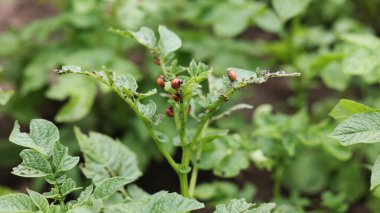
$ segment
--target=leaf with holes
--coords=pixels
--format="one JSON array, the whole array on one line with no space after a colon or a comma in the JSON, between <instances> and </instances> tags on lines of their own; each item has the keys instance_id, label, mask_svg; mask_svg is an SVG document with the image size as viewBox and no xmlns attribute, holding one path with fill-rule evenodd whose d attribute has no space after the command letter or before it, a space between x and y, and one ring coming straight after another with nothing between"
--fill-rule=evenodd
<instances>
[{"instance_id":1,"label":"leaf with holes","mask_svg":"<svg viewBox=\"0 0 380 213\"><path fill-rule=\"evenodd\" d=\"M30 134L20 132L20 126L16 120L14 127L10 136L9 140L14 143L21 146L30 148L35 149L42 153L46 156L50 156L54 143L59 140L59 132L56 126L51 122L46 120L40 119L33 119L30 124Z\"/></svg>"}]
</instances>

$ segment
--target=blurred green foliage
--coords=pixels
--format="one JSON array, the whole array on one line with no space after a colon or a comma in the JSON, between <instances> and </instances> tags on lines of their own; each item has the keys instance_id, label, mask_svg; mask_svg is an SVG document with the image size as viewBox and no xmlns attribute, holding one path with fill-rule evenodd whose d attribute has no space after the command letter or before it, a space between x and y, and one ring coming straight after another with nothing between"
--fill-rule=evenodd
<instances>
[{"instance_id":1,"label":"blurred green foliage","mask_svg":"<svg viewBox=\"0 0 380 213\"><path fill-rule=\"evenodd\" d=\"M268 105L256 106L251 124L241 125L246 121L241 114L222 121L215 121L214 125L237 133L231 138L217 138L206 145L200 164L202 170L211 170L218 176L233 177L246 170L251 162L258 168L271 171L274 182L273 193L276 200L286 199L283 209L292 208L285 205L301 206L297 202L303 198L286 197L283 190L309 196L322 195L320 207L335 212L343 212L357 201L368 203L371 209L379 208L375 201L380 193L369 193L367 164L373 164L380 151L380 146L363 147L359 146L343 147L328 136L335 124L327 115L340 98L349 98L359 100L375 108L380 108L380 99L377 91L380 78L380 59L379 18L380 2L373 0L262 0L217 0L213 1L195 0L167 0L163 1L147 0L91 0L81 1L69 0L53 2L60 11L56 15L32 21L20 30L9 29L0 35L0 56L4 62L0 79L16 91L8 103L0 109L1 113L26 124L35 117L52 118L61 125L62 136L72 150L77 150L72 128L77 125L121 138L137 155L142 169L147 168L151 159L159 159L159 154L140 123L115 95L111 94L108 89L89 79L67 76L58 79L51 71L63 65L77 65L87 69L96 70L104 66L116 72L131 74L137 79L143 90L155 87L154 80L159 74L159 68L152 63L152 56L134 43L108 32L110 26L137 30L141 25L155 28L159 24L164 24L180 35L184 42L178 56L182 63L188 64L192 58L209 63L219 75L224 74L227 66L244 67L255 71L256 67L301 72L303 77L286 81L292 96L288 99L282 98L278 104L272 107ZM214 182L207 185L201 185L197 192L207 189L209 194L201 193L199 198L207 200L213 205L224 199L223 193L228 192L226 197L242 196L237 188L224 183ZM0 143L0 149L7 160L1 163L6 167L14 163L15 151L5 143ZM165 118L159 128L172 129L169 122ZM256 88L241 97L247 100L255 91L266 92ZM0 104L5 103L9 96L0 91ZM159 111L164 112L164 102L155 99ZM252 197L254 193L243 193ZM229 168L227 173L221 169Z\"/></svg>"}]
</instances>

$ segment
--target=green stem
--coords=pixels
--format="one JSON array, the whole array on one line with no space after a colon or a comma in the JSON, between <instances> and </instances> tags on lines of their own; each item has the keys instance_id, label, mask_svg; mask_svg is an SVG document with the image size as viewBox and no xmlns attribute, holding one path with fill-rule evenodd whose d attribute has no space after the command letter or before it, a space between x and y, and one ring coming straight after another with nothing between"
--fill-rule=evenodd
<instances>
[{"instance_id":1,"label":"green stem","mask_svg":"<svg viewBox=\"0 0 380 213\"><path fill-rule=\"evenodd\" d=\"M184 104L183 102L179 104L180 108L179 118L180 120L180 127L179 132L182 146L182 156L179 174L179 178L180 184L181 193L184 197L188 197L188 174L187 169L189 168L190 160L190 152L188 144L187 146L186 125L186 120L187 114L185 109L186 107L185 102Z\"/></svg>"},{"instance_id":2,"label":"green stem","mask_svg":"<svg viewBox=\"0 0 380 213\"><path fill-rule=\"evenodd\" d=\"M192 139L189 144L190 148L191 149L195 144L199 138L205 128L207 128L208 123L212 116L215 112L225 100L225 98L229 98L235 90L235 88L231 87L224 94L220 96L218 100L209 107L207 112L205 116L201 121L201 122L196 130ZM193 197L194 192L196 185L198 174L199 167L198 166L198 161L200 160L203 147L203 143L199 143L197 148L195 160L191 176L189 190L189 197Z\"/></svg>"},{"instance_id":3,"label":"green stem","mask_svg":"<svg viewBox=\"0 0 380 213\"><path fill-rule=\"evenodd\" d=\"M189 191L189 197L193 197L194 192L197 180L198 172L199 168L198 164L200 160L202 152L203 147L203 143L199 143L196 151L195 158L195 159L191 176L190 180ZM203 132L204 133L203 129L207 129L208 123L207 121L206 123L202 129L201 134L201 136Z\"/></svg>"},{"instance_id":4,"label":"green stem","mask_svg":"<svg viewBox=\"0 0 380 213\"><path fill-rule=\"evenodd\" d=\"M178 173L178 166L177 164L172 157L165 149L162 145L154 131L152 127L150 122L148 121L144 121L145 124L147 128L149 133L156 145L159 149L162 154L163 154L165 158L173 169L174 169L174 171Z\"/></svg>"},{"instance_id":5,"label":"green stem","mask_svg":"<svg viewBox=\"0 0 380 213\"><path fill-rule=\"evenodd\" d=\"M188 178L187 173L179 173L179 177L180 185L181 195L185 197L189 197L188 182Z\"/></svg>"},{"instance_id":6,"label":"green stem","mask_svg":"<svg viewBox=\"0 0 380 213\"><path fill-rule=\"evenodd\" d=\"M58 191L59 195L58 200L62 209L64 210L65 209L65 205L64 201L62 197L61 190L59 188L58 184L54 184L54 188Z\"/></svg>"},{"instance_id":7,"label":"green stem","mask_svg":"<svg viewBox=\"0 0 380 213\"><path fill-rule=\"evenodd\" d=\"M163 56L159 56L159 58L161 69L162 70L164 75L168 75L166 74L168 73L166 67L166 62L164 57Z\"/></svg>"},{"instance_id":8,"label":"green stem","mask_svg":"<svg viewBox=\"0 0 380 213\"><path fill-rule=\"evenodd\" d=\"M275 199L279 199L281 196L281 185L283 173L283 167L279 167L275 173L274 188L274 197Z\"/></svg>"},{"instance_id":9,"label":"green stem","mask_svg":"<svg viewBox=\"0 0 380 213\"><path fill-rule=\"evenodd\" d=\"M172 157L165 149L162 145L154 131L151 121L146 118L138 109L136 106L130 99L126 98L121 94L120 94L118 90L114 89L115 92L130 106L137 116L138 118L142 120L146 127L151 137L160 151L173 169L177 172L178 172L178 168L177 164Z\"/></svg>"}]
</instances>

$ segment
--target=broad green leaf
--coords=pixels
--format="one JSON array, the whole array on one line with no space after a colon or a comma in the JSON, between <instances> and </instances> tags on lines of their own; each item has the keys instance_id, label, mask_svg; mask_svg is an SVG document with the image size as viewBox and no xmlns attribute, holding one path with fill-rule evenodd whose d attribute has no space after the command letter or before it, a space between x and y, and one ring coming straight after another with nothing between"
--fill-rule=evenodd
<instances>
[{"instance_id":1,"label":"broad green leaf","mask_svg":"<svg viewBox=\"0 0 380 213\"><path fill-rule=\"evenodd\" d=\"M215 5L215 6L211 11L207 18L209 19L208 22L211 22L214 31L217 36L224 37L232 37L236 36L244 31L247 27L249 23L251 15L255 13L255 8L250 4L246 4L237 2L233 2L225 1Z\"/></svg>"},{"instance_id":2,"label":"broad green leaf","mask_svg":"<svg viewBox=\"0 0 380 213\"><path fill-rule=\"evenodd\" d=\"M323 158L323 155L317 152L314 152L311 150L304 151L308 154L298 154L293 160L292 164L289 164L285 169L282 181L285 186L290 189L299 191L304 193L313 194L320 192L329 182L329 171Z\"/></svg>"},{"instance_id":3,"label":"broad green leaf","mask_svg":"<svg viewBox=\"0 0 380 213\"><path fill-rule=\"evenodd\" d=\"M296 16L302 13L306 10L308 5L311 1L312 0L272 0L272 4L276 12L284 23L287 20Z\"/></svg>"},{"instance_id":4,"label":"broad green leaf","mask_svg":"<svg viewBox=\"0 0 380 213\"><path fill-rule=\"evenodd\" d=\"M0 197L0 210L6 212L34 212L37 210L33 203L31 198L27 195L18 193L14 194L5 195Z\"/></svg>"},{"instance_id":5,"label":"broad green leaf","mask_svg":"<svg viewBox=\"0 0 380 213\"><path fill-rule=\"evenodd\" d=\"M216 206L216 211L215 209L214 213L269 213L277 206L273 203L265 203L258 206L255 206L257 205L251 203L247 203L245 199L234 199L232 200L226 204L220 204Z\"/></svg>"},{"instance_id":6,"label":"broad green leaf","mask_svg":"<svg viewBox=\"0 0 380 213\"><path fill-rule=\"evenodd\" d=\"M13 96L14 92L15 91L11 90L3 91L0 87L0 105L4 105L9 101L12 96Z\"/></svg>"},{"instance_id":7,"label":"broad green leaf","mask_svg":"<svg viewBox=\"0 0 380 213\"><path fill-rule=\"evenodd\" d=\"M268 170L271 170L274 164L274 161L267 156L261 151L263 150L254 150L256 151L252 151L249 156L250 156L250 158L255 164L259 169L263 169L264 168Z\"/></svg>"},{"instance_id":8,"label":"broad green leaf","mask_svg":"<svg viewBox=\"0 0 380 213\"><path fill-rule=\"evenodd\" d=\"M90 197L92 193L94 188L93 185L89 185L91 186L86 187L84 191L82 191L78 199L78 201L82 203L87 201Z\"/></svg>"},{"instance_id":9,"label":"broad green leaf","mask_svg":"<svg viewBox=\"0 0 380 213\"><path fill-rule=\"evenodd\" d=\"M160 25L158 28L159 36L160 34L160 39L158 44L162 54L164 55L168 55L168 54L173 52L177 50L181 47L182 43L180 38L173 32L169 30L166 26Z\"/></svg>"},{"instance_id":10,"label":"broad green leaf","mask_svg":"<svg viewBox=\"0 0 380 213\"><path fill-rule=\"evenodd\" d=\"M58 141L54 144L53 151L53 163L55 166L57 171L66 171L70 169L71 169L77 165L79 161L79 157L73 157L68 155L68 148L64 146Z\"/></svg>"},{"instance_id":11,"label":"broad green leaf","mask_svg":"<svg viewBox=\"0 0 380 213\"><path fill-rule=\"evenodd\" d=\"M44 178L47 182L53 185L55 184L59 184L64 183L62 182L66 180L66 173L61 171L62 172L59 172L52 174L49 175Z\"/></svg>"},{"instance_id":12,"label":"broad green leaf","mask_svg":"<svg viewBox=\"0 0 380 213\"><path fill-rule=\"evenodd\" d=\"M50 199L50 198L54 198L54 199L59 197L61 196L59 190L56 188L52 188L51 191L48 192L44 192L43 195L44 197Z\"/></svg>"},{"instance_id":13,"label":"broad green leaf","mask_svg":"<svg viewBox=\"0 0 380 213\"><path fill-rule=\"evenodd\" d=\"M355 114L367 112L371 112L376 111L376 110L372 108L356 102L349 100L345 99L341 99L334 107L328 115L337 120L343 120Z\"/></svg>"},{"instance_id":14,"label":"broad green leaf","mask_svg":"<svg viewBox=\"0 0 380 213\"><path fill-rule=\"evenodd\" d=\"M77 121L81 119L87 115L90 111L92 107L95 98L96 92L96 84L89 79L83 77L73 76L63 76L59 78L58 83L49 88L46 94L48 98L61 101L68 99L68 101L58 112L55 117L56 122L70 122Z\"/></svg>"},{"instance_id":15,"label":"broad green leaf","mask_svg":"<svg viewBox=\"0 0 380 213\"><path fill-rule=\"evenodd\" d=\"M226 150L227 152L223 158L218 163L214 169L214 174L215 174L222 177L228 178L237 176L240 172L240 171L245 169L249 167L249 162L244 152L240 151L238 151ZM228 154L228 151L232 152Z\"/></svg>"},{"instance_id":16,"label":"broad green leaf","mask_svg":"<svg viewBox=\"0 0 380 213\"><path fill-rule=\"evenodd\" d=\"M53 51L49 50L47 51L43 51L38 53L32 58L33 60L24 68L23 75L23 79L20 90L20 93L25 95L29 93L40 89L48 83L48 76L49 78L48 72L52 70L60 63L60 59L64 57L64 51Z\"/></svg>"},{"instance_id":17,"label":"broad green leaf","mask_svg":"<svg viewBox=\"0 0 380 213\"><path fill-rule=\"evenodd\" d=\"M352 150L348 149L340 144L339 142L333 139L328 137L327 135L326 135L321 136L322 141L323 139L322 146L327 152L331 154L336 158L342 161L346 161L350 159L353 153Z\"/></svg>"},{"instance_id":18,"label":"broad green leaf","mask_svg":"<svg viewBox=\"0 0 380 213\"><path fill-rule=\"evenodd\" d=\"M27 191L35 206L37 206L37 208L43 212L48 212L49 206L48 200L41 194L32 190L28 189L27 190Z\"/></svg>"},{"instance_id":19,"label":"broad green leaf","mask_svg":"<svg viewBox=\"0 0 380 213\"><path fill-rule=\"evenodd\" d=\"M257 25L258 26L263 29L269 32L277 33L282 31L283 27L283 25L281 21L277 15L270 9L266 9L265 11L254 17L254 20Z\"/></svg>"},{"instance_id":20,"label":"broad green leaf","mask_svg":"<svg viewBox=\"0 0 380 213\"><path fill-rule=\"evenodd\" d=\"M24 177L43 177L48 175L52 173L52 170L48 161L45 156L38 152L30 149L24 149L20 154L20 155L23 160L23 162L18 166L14 168L13 169L12 174L13 174Z\"/></svg>"},{"instance_id":21,"label":"broad green leaf","mask_svg":"<svg viewBox=\"0 0 380 213\"><path fill-rule=\"evenodd\" d=\"M146 47L152 50L156 48L157 43L155 35L153 31L149 28L145 27L142 27L136 32L128 30L124 31L118 29L110 28L109 27L109 31L132 39L136 41Z\"/></svg>"},{"instance_id":22,"label":"broad green leaf","mask_svg":"<svg viewBox=\"0 0 380 213\"><path fill-rule=\"evenodd\" d=\"M10 136L9 140L14 143L21 146L35 149L47 156L49 156L51 152L53 146L55 142L59 140L59 132L57 127L51 122L46 120L40 119L33 119L30 124L30 134L20 132L20 126L16 120L13 130Z\"/></svg>"},{"instance_id":23,"label":"broad green leaf","mask_svg":"<svg viewBox=\"0 0 380 213\"><path fill-rule=\"evenodd\" d=\"M65 196L74 191L81 189L83 187L76 187L76 185L75 181L70 178L69 178L65 180L62 184L60 188L61 192L62 195Z\"/></svg>"},{"instance_id":24,"label":"broad green leaf","mask_svg":"<svg viewBox=\"0 0 380 213\"><path fill-rule=\"evenodd\" d=\"M351 76L344 73L343 74L342 68L342 64L337 61L333 61L335 62L330 63L323 68L321 73L321 77L323 81L328 87L339 91L343 91L349 86L349 82L351 78Z\"/></svg>"},{"instance_id":25,"label":"broad green leaf","mask_svg":"<svg viewBox=\"0 0 380 213\"><path fill-rule=\"evenodd\" d=\"M334 138L339 141L343 145L349 145L357 143L373 143L380 142L380 112L368 112L364 113L355 114L345 120L334 129L330 136Z\"/></svg>"},{"instance_id":26,"label":"broad green leaf","mask_svg":"<svg viewBox=\"0 0 380 213\"><path fill-rule=\"evenodd\" d=\"M358 200L368 192L368 178L364 175L363 170L363 166L357 161L352 161L348 164L345 164L337 170L335 175L328 180L330 184L331 190L343 193L345 194L348 201L353 202ZM352 186L355 182L354 187Z\"/></svg>"},{"instance_id":27,"label":"broad green leaf","mask_svg":"<svg viewBox=\"0 0 380 213\"><path fill-rule=\"evenodd\" d=\"M9 56L19 51L20 47L20 43L21 43L17 36L18 32L13 32L8 30L3 32L2 32L0 36L0 45L4 48L1 48L0 52L0 56L5 57Z\"/></svg>"},{"instance_id":28,"label":"broad green leaf","mask_svg":"<svg viewBox=\"0 0 380 213\"><path fill-rule=\"evenodd\" d=\"M143 104L139 102L137 104L138 109L146 118L151 119L152 119L156 111L157 106L156 105L154 101L150 100L148 104Z\"/></svg>"},{"instance_id":29,"label":"broad green leaf","mask_svg":"<svg viewBox=\"0 0 380 213\"><path fill-rule=\"evenodd\" d=\"M155 130L154 132L156 135L158 139L161 143L166 143L170 140L168 136L163 133L159 131Z\"/></svg>"},{"instance_id":30,"label":"broad green leaf","mask_svg":"<svg viewBox=\"0 0 380 213\"><path fill-rule=\"evenodd\" d=\"M378 50L380 47L380 39L377 37L373 35L369 34L353 34L347 33L349 34L344 34L340 35L340 39L342 39L342 40L352 44L370 49Z\"/></svg>"},{"instance_id":31,"label":"broad green leaf","mask_svg":"<svg viewBox=\"0 0 380 213\"><path fill-rule=\"evenodd\" d=\"M336 212L347 212L348 208L349 208L349 204L347 203L345 194L341 193L337 194L333 194L333 193L329 191L322 193L322 205L325 207L329 208L331 211Z\"/></svg>"},{"instance_id":32,"label":"broad green leaf","mask_svg":"<svg viewBox=\"0 0 380 213\"><path fill-rule=\"evenodd\" d=\"M64 146L58 141L54 144L53 149L53 163L55 167L59 168L65 155L67 155L68 149L68 148Z\"/></svg>"},{"instance_id":33,"label":"broad green leaf","mask_svg":"<svg viewBox=\"0 0 380 213\"><path fill-rule=\"evenodd\" d=\"M276 206L276 204L274 203L264 203L262 204L261 204L257 207L256 207L250 211L253 213L271 213L272 211Z\"/></svg>"},{"instance_id":34,"label":"broad green leaf","mask_svg":"<svg viewBox=\"0 0 380 213\"><path fill-rule=\"evenodd\" d=\"M169 193L165 191L161 191L151 196L132 202L113 207L112 210L118 212L141 213L161 213L166 212L185 213L190 211L199 209L204 208L204 204L199 202L194 199L184 197L176 193Z\"/></svg>"},{"instance_id":35,"label":"broad green leaf","mask_svg":"<svg viewBox=\"0 0 380 213\"><path fill-rule=\"evenodd\" d=\"M96 185L105 179L111 176L107 170L103 165L99 164L95 161L87 161L84 166L80 166L80 168L82 172L87 178L91 178L93 183Z\"/></svg>"},{"instance_id":36,"label":"broad green leaf","mask_svg":"<svg viewBox=\"0 0 380 213\"><path fill-rule=\"evenodd\" d=\"M146 198L150 196L150 194L149 194L141 188L135 184L130 184L129 186L128 184L127 191L129 196L134 199L139 199Z\"/></svg>"},{"instance_id":37,"label":"broad green leaf","mask_svg":"<svg viewBox=\"0 0 380 213\"><path fill-rule=\"evenodd\" d=\"M136 91L138 86L136 81L134 77L128 74L118 75L115 74L113 81L114 81L115 86L116 86L121 90L122 90L126 89L134 92Z\"/></svg>"},{"instance_id":38,"label":"broad green leaf","mask_svg":"<svg viewBox=\"0 0 380 213\"><path fill-rule=\"evenodd\" d=\"M95 0L84 0L82 1L74 1L72 4L72 6L75 12L79 14L84 14L89 12L94 9L97 5Z\"/></svg>"},{"instance_id":39,"label":"broad green leaf","mask_svg":"<svg viewBox=\"0 0 380 213\"><path fill-rule=\"evenodd\" d=\"M82 169L86 177L93 179L95 185L98 185L100 182L113 176L121 176L133 181L142 175L137 165L136 155L120 142L100 133L90 132L88 136L80 132L79 128L75 128L75 133L81 149L84 155L85 163Z\"/></svg>"},{"instance_id":40,"label":"broad green leaf","mask_svg":"<svg viewBox=\"0 0 380 213\"><path fill-rule=\"evenodd\" d=\"M353 75L366 75L370 73L378 66L380 62L377 60L379 57L379 52L365 48L351 45L347 45L345 46L344 47L344 52L346 55L342 62L342 69L343 73Z\"/></svg>"},{"instance_id":41,"label":"broad green leaf","mask_svg":"<svg viewBox=\"0 0 380 213\"><path fill-rule=\"evenodd\" d=\"M380 154L376 161L372 169L371 178L371 184L370 189L373 190L379 185L380 185Z\"/></svg>"},{"instance_id":42,"label":"broad green leaf","mask_svg":"<svg viewBox=\"0 0 380 213\"><path fill-rule=\"evenodd\" d=\"M251 200L257 190L252 184L248 183L244 184L244 185L240 190L237 185L232 182L224 181L214 181L210 183L202 183L197 186L194 193L194 197L198 199L205 200L210 204L214 205L222 203L226 203L235 198L236 197L244 198L250 200Z\"/></svg>"},{"instance_id":43,"label":"broad green leaf","mask_svg":"<svg viewBox=\"0 0 380 213\"><path fill-rule=\"evenodd\" d=\"M95 212L91 209L86 207L81 207L73 209L72 209L67 212L69 213L93 213Z\"/></svg>"},{"instance_id":44,"label":"broad green leaf","mask_svg":"<svg viewBox=\"0 0 380 213\"><path fill-rule=\"evenodd\" d=\"M134 180L132 180L124 177L113 177L100 182L99 184L95 189L93 194L94 198L101 199L107 198L108 197L115 193L117 190L121 189L125 185L129 183Z\"/></svg>"},{"instance_id":45,"label":"broad green leaf","mask_svg":"<svg viewBox=\"0 0 380 213\"><path fill-rule=\"evenodd\" d=\"M78 163L80 159L78 158L80 157L74 157L67 155L63 158L63 159L60 166L60 171L66 171L71 169L75 167Z\"/></svg>"},{"instance_id":46,"label":"broad green leaf","mask_svg":"<svg viewBox=\"0 0 380 213\"><path fill-rule=\"evenodd\" d=\"M238 199L234 199L232 200L226 204L220 204L216 206L216 211L215 209L214 213L239 213L250 212L249 210L253 208L254 204L250 203L247 203L245 199L241 199L237 200Z\"/></svg>"},{"instance_id":47,"label":"broad green leaf","mask_svg":"<svg viewBox=\"0 0 380 213\"><path fill-rule=\"evenodd\" d=\"M4 212L13 213L25 212L27 213L36 211L36 208L33 203L31 198L27 195L23 194L16 193L16 194L5 195L0 197L0 210Z\"/></svg>"}]
</instances>

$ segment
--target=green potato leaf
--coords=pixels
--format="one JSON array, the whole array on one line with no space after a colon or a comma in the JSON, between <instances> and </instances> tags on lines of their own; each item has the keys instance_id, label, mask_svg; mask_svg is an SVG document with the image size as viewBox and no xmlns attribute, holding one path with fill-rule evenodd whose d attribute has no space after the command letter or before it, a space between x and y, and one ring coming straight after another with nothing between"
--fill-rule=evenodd
<instances>
[{"instance_id":1,"label":"green potato leaf","mask_svg":"<svg viewBox=\"0 0 380 213\"><path fill-rule=\"evenodd\" d=\"M341 144L346 146L358 143L373 143L380 142L380 112L368 112L366 113L361 113L355 114L345 120L334 129L330 136L338 140Z\"/></svg>"},{"instance_id":2,"label":"green potato leaf","mask_svg":"<svg viewBox=\"0 0 380 213\"><path fill-rule=\"evenodd\" d=\"M16 194L12 194L1 196L0 199L0 207L1 211L12 213L22 212L26 212L29 213L34 212L37 210L33 203L32 199L27 195L18 193L14 193Z\"/></svg>"}]
</instances>

